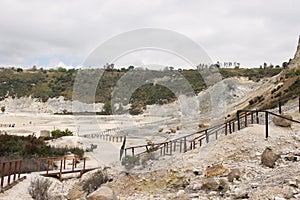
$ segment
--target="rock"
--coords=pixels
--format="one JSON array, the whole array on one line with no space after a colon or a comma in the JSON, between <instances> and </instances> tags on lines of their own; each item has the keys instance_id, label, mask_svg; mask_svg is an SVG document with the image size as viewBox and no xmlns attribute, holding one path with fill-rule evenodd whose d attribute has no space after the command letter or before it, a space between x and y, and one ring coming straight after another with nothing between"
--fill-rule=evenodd
<instances>
[{"instance_id":1,"label":"rock","mask_svg":"<svg viewBox=\"0 0 300 200\"><path fill-rule=\"evenodd\" d=\"M229 182L233 182L234 179L239 180L241 176L241 173L239 169L232 169L228 175L228 180Z\"/></svg>"},{"instance_id":2,"label":"rock","mask_svg":"<svg viewBox=\"0 0 300 200\"><path fill-rule=\"evenodd\" d=\"M161 132L165 129L161 128L160 127L159 132Z\"/></svg>"},{"instance_id":3,"label":"rock","mask_svg":"<svg viewBox=\"0 0 300 200\"><path fill-rule=\"evenodd\" d=\"M201 123L199 123L198 126L200 128L204 128L205 126L205 124Z\"/></svg>"},{"instance_id":4,"label":"rock","mask_svg":"<svg viewBox=\"0 0 300 200\"><path fill-rule=\"evenodd\" d=\"M117 200L116 195L115 197L114 191L110 188L106 186L101 186L101 187L97 189L97 190L93 192L89 195L87 196L87 200Z\"/></svg>"},{"instance_id":5,"label":"rock","mask_svg":"<svg viewBox=\"0 0 300 200\"><path fill-rule=\"evenodd\" d=\"M279 158L281 156L273 152L271 148L269 147L267 147L264 151L261 157L261 160L262 164L268 167L273 168L275 165L275 163Z\"/></svg>"},{"instance_id":6,"label":"rock","mask_svg":"<svg viewBox=\"0 0 300 200\"><path fill-rule=\"evenodd\" d=\"M219 180L219 188L217 188L223 192L225 192L229 190L229 186L227 180L223 178Z\"/></svg>"},{"instance_id":7,"label":"rock","mask_svg":"<svg viewBox=\"0 0 300 200\"><path fill-rule=\"evenodd\" d=\"M229 171L230 170L226 167L220 164L218 164L207 168L205 172L206 177L213 177L217 176L222 175Z\"/></svg>"},{"instance_id":8,"label":"rock","mask_svg":"<svg viewBox=\"0 0 300 200\"><path fill-rule=\"evenodd\" d=\"M287 127L291 127L292 122L283 118L276 116L273 118L273 123L278 126ZM292 116L287 114L282 114L281 116L285 117L289 119L292 119Z\"/></svg>"},{"instance_id":9,"label":"rock","mask_svg":"<svg viewBox=\"0 0 300 200\"><path fill-rule=\"evenodd\" d=\"M182 196L186 194L184 190L179 190L176 194L176 196Z\"/></svg>"},{"instance_id":10,"label":"rock","mask_svg":"<svg viewBox=\"0 0 300 200\"><path fill-rule=\"evenodd\" d=\"M281 197L275 197L274 200L287 200L285 198Z\"/></svg>"},{"instance_id":11,"label":"rock","mask_svg":"<svg viewBox=\"0 0 300 200\"><path fill-rule=\"evenodd\" d=\"M248 199L249 197L248 191L239 189L237 189L233 195L234 199Z\"/></svg>"},{"instance_id":12,"label":"rock","mask_svg":"<svg viewBox=\"0 0 300 200\"><path fill-rule=\"evenodd\" d=\"M78 184L74 184L72 188L69 191L67 197L67 199L72 200L80 199L84 194L84 191L83 193L81 185L77 183Z\"/></svg>"},{"instance_id":13,"label":"rock","mask_svg":"<svg viewBox=\"0 0 300 200\"><path fill-rule=\"evenodd\" d=\"M202 189L209 190L217 191L219 188L219 183L213 178L208 178L203 180Z\"/></svg>"},{"instance_id":14,"label":"rock","mask_svg":"<svg viewBox=\"0 0 300 200\"><path fill-rule=\"evenodd\" d=\"M174 128L170 128L171 133L176 133L177 129L176 127Z\"/></svg>"},{"instance_id":15,"label":"rock","mask_svg":"<svg viewBox=\"0 0 300 200\"><path fill-rule=\"evenodd\" d=\"M201 190L202 186L202 184L201 183L197 183L197 184L192 185L191 190L196 191L197 191Z\"/></svg>"},{"instance_id":16,"label":"rock","mask_svg":"<svg viewBox=\"0 0 300 200\"><path fill-rule=\"evenodd\" d=\"M300 199L300 192L299 194L295 194L294 197L294 198L299 199Z\"/></svg>"},{"instance_id":17,"label":"rock","mask_svg":"<svg viewBox=\"0 0 300 200\"><path fill-rule=\"evenodd\" d=\"M188 185L190 184L190 180L185 174L176 172L172 172L169 177L169 180L167 181L167 185L172 188L178 189L180 188L184 188Z\"/></svg>"}]
</instances>

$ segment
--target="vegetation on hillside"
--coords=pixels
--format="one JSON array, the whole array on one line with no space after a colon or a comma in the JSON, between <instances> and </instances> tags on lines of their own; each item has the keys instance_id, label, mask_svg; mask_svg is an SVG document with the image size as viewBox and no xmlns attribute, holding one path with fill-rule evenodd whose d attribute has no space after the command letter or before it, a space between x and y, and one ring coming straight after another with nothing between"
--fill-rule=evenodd
<instances>
[{"instance_id":1,"label":"vegetation on hillside","mask_svg":"<svg viewBox=\"0 0 300 200\"><path fill-rule=\"evenodd\" d=\"M67 70L63 68L53 69L47 70L34 68L29 70L24 70L20 68L0 68L0 101L9 96L18 97L31 96L39 99L42 101L46 101L50 98L62 96L67 100L72 99L73 91L73 87L78 70L72 69ZM130 112L132 114L138 114L142 112L146 105L167 103L176 100L176 94L166 87L159 84L154 84L150 82L149 84L144 84L131 93L131 98L129 101L132 105ZM136 71L136 74L140 74L137 80L143 76L143 70L135 70L133 66L127 67L129 68L115 69L108 66L100 78L97 85L95 99L90 99L93 101L105 103L104 110L99 114L111 114L111 102L113 91L121 78L130 71ZM223 78L238 76L247 77L252 80L257 81L264 77L271 77L281 72L282 68L273 68L233 69L226 69L220 68L219 70ZM184 77L188 82L196 94L206 88L206 85L198 70L189 70L169 70L170 74L166 76L171 76L174 71ZM89 88L89 84L96 80L92 78L87 78L82 84L83 88ZM153 73L153 81L159 72L155 71L149 71ZM86 91L82 91L83 99L87 96ZM96 71L90 70L95 75L97 75ZM167 74L169 72L162 71ZM90 101L87 97L86 101ZM180 88L184 90L186 88Z\"/></svg>"}]
</instances>

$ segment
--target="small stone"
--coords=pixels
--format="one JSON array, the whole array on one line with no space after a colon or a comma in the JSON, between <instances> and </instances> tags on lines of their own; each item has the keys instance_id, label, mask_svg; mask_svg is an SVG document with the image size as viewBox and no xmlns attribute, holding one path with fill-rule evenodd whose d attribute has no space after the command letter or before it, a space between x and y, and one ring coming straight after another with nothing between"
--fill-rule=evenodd
<instances>
[{"instance_id":1,"label":"small stone","mask_svg":"<svg viewBox=\"0 0 300 200\"><path fill-rule=\"evenodd\" d=\"M232 169L228 175L228 178L229 182L234 182L232 181L236 179L237 180L239 180L240 179L241 173L239 169Z\"/></svg>"},{"instance_id":2,"label":"small stone","mask_svg":"<svg viewBox=\"0 0 300 200\"><path fill-rule=\"evenodd\" d=\"M264 151L261 157L261 160L262 164L268 167L273 168L275 166L275 162L279 159L280 155L275 154L270 147L267 147Z\"/></svg>"},{"instance_id":3,"label":"small stone","mask_svg":"<svg viewBox=\"0 0 300 200\"><path fill-rule=\"evenodd\" d=\"M258 187L260 185L257 183L251 183L250 185L252 189L253 187L253 189Z\"/></svg>"},{"instance_id":4,"label":"small stone","mask_svg":"<svg viewBox=\"0 0 300 200\"><path fill-rule=\"evenodd\" d=\"M201 190L202 186L202 184L200 183L196 183L198 184L194 184L191 189L194 191L196 191Z\"/></svg>"},{"instance_id":5,"label":"small stone","mask_svg":"<svg viewBox=\"0 0 300 200\"><path fill-rule=\"evenodd\" d=\"M229 186L227 180L223 178L219 180L219 188L217 188L223 192L225 192L229 190Z\"/></svg>"},{"instance_id":6,"label":"small stone","mask_svg":"<svg viewBox=\"0 0 300 200\"><path fill-rule=\"evenodd\" d=\"M229 171L230 170L226 167L220 164L218 164L207 168L205 172L206 177L213 177L217 176L222 175Z\"/></svg>"},{"instance_id":7,"label":"small stone","mask_svg":"<svg viewBox=\"0 0 300 200\"><path fill-rule=\"evenodd\" d=\"M288 184L293 187L297 187L297 182L295 181L290 180L289 182L288 180Z\"/></svg>"},{"instance_id":8,"label":"small stone","mask_svg":"<svg viewBox=\"0 0 300 200\"><path fill-rule=\"evenodd\" d=\"M295 194L294 197L294 198L299 199L300 199L300 192L299 194Z\"/></svg>"},{"instance_id":9,"label":"small stone","mask_svg":"<svg viewBox=\"0 0 300 200\"><path fill-rule=\"evenodd\" d=\"M248 192L247 191L238 189L238 191L237 189L233 195L235 199L242 199L249 198Z\"/></svg>"},{"instance_id":10,"label":"small stone","mask_svg":"<svg viewBox=\"0 0 300 200\"><path fill-rule=\"evenodd\" d=\"M287 200L285 198L281 197L275 197L274 200Z\"/></svg>"},{"instance_id":11,"label":"small stone","mask_svg":"<svg viewBox=\"0 0 300 200\"><path fill-rule=\"evenodd\" d=\"M207 178L209 179L204 179L202 186L202 189L217 191L219 188L219 184L216 180L212 178Z\"/></svg>"},{"instance_id":12,"label":"small stone","mask_svg":"<svg viewBox=\"0 0 300 200\"><path fill-rule=\"evenodd\" d=\"M113 190L110 188L106 186L103 186L97 189L97 190L93 192L89 195L87 196L87 200L116 200L116 197Z\"/></svg>"},{"instance_id":13,"label":"small stone","mask_svg":"<svg viewBox=\"0 0 300 200\"><path fill-rule=\"evenodd\" d=\"M179 190L176 195L176 196L180 196L185 194L185 191L183 190Z\"/></svg>"}]
</instances>

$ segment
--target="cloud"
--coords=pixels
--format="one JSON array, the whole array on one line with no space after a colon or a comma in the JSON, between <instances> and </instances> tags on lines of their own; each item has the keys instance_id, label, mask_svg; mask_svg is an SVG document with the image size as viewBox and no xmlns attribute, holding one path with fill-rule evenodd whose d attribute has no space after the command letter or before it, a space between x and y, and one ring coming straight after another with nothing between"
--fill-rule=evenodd
<instances>
[{"instance_id":1,"label":"cloud","mask_svg":"<svg viewBox=\"0 0 300 200\"><path fill-rule=\"evenodd\" d=\"M45 1L31 0L26 1L18 0L1 0L0 5L0 65L7 66L17 66L30 67L34 65L42 65L50 67L54 60L61 61L67 65L76 66L82 64L87 56L100 44L115 35L138 28L151 27L173 30L183 34L200 44L214 61L237 61L246 66L258 66L264 62L271 62L275 64L280 64L294 55L300 28L300 14L298 10L300 2L296 0L246 0L242 1L236 0L213 0L209 1L199 0L182 1L178 0L163 0L101 1L93 0L85 1L75 0L71 2L67 0L56 1L44 0Z\"/></svg>"}]
</instances>

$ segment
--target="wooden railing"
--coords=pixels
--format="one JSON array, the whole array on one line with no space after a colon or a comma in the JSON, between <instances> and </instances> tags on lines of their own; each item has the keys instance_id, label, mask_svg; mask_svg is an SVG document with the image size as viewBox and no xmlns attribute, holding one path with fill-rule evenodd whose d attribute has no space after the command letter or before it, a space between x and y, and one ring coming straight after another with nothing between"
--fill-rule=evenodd
<instances>
[{"instance_id":1,"label":"wooden railing","mask_svg":"<svg viewBox=\"0 0 300 200\"><path fill-rule=\"evenodd\" d=\"M121 142L119 143L123 142L123 141L125 137L125 136L116 135L102 134L101 133L97 134L96 133L94 134L86 134L82 135L83 137L88 138L95 138L105 141L114 142L118 142L116 143Z\"/></svg>"},{"instance_id":2,"label":"wooden railing","mask_svg":"<svg viewBox=\"0 0 300 200\"><path fill-rule=\"evenodd\" d=\"M287 118L283 116L269 111L261 110L238 110L236 116L236 117L228 120L223 124L218 125L178 138L170 140L166 142L151 144L142 145L125 148L125 157L130 151L132 156L140 156L147 153L152 152L160 151L159 156L167 155L171 155L176 152L183 153L189 150L192 150L199 146L201 147L204 144L208 143L213 140L217 140L220 135L227 135L247 127L251 124L265 124L265 137L268 138L269 134L269 116L275 116L300 124L300 121L295 120ZM140 149L144 149L144 151L138 150Z\"/></svg>"},{"instance_id":3,"label":"wooden railing","mask_svg":"<svg viewBox=\"0 0 300 200\"><path fill-rule=\"evenodd\" d=\"M17 160L13 161L1 162L1 192L2 192L10 188L16 184L20 181L26 178L26 176L21 177L22 169L22 160ZM13 177L11 177L12 175ZM12 178L12 180L10 179Z\"/></svg>"},{"instance_id":4,"label":"wooden railing","mask_svg":"<svg viewBox=\"0 0 300 200\"><path fill-rule=\"evenodd\" d=\"M82 158L83 162L83 166L79 168L77 168L77 163L80 159L79 157L75 156L66 156L62 157L56 157L42 158L38 158L38 171L40 171L41 162L44 161L45 161L47 165L46 172L45 172L40 175L52 177L57 177L61 182L62 178L62 174L73 173L75 173L80 172L80 176L84 173L88 171L96 169L97 168L86 168L86 157ZM73 161L72 162L71 168L67 168L67 164L65 163L69 160ZM56 170L54 167L54 162L60 163Z\"/></svg>"}]
</instances>

